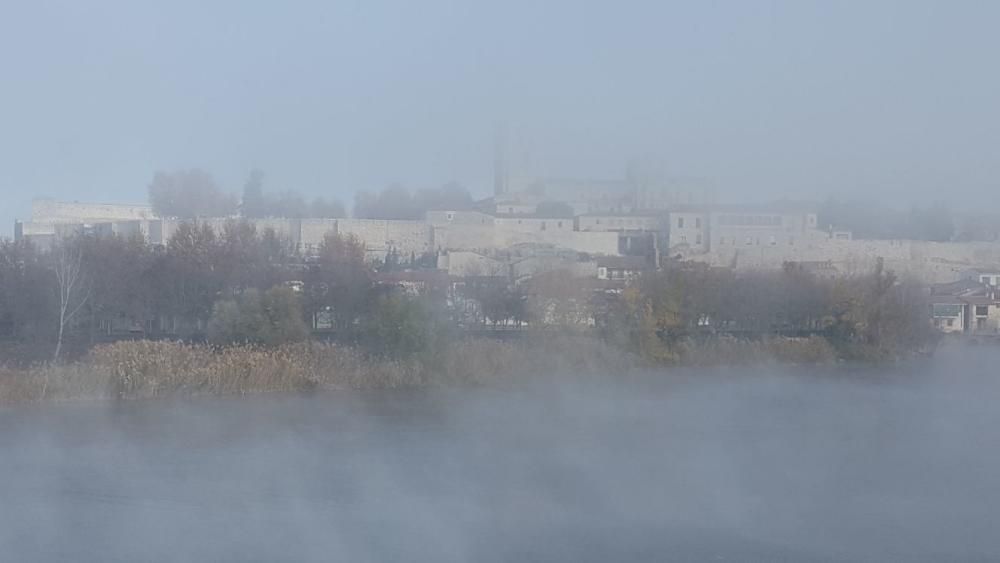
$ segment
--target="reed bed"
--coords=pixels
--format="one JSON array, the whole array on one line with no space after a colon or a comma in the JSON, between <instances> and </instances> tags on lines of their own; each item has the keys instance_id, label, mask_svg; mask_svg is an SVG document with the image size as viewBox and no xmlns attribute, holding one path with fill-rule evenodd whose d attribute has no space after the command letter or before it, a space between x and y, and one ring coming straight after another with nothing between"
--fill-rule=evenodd
<instances>
[{"instance_id":1,"label":"reed bed","mask_svg":"<svg viewBox=\"0 0 1000 563\"><path fill-rule=\"evenodd\" d=\"M552 338L541 341L510 343L493 340L454 341L425 363L373 357L356 348L331 344L303 343L271 348L255 346L235 346L216 348L207 345L162 341L130 341L98 346L80 361L68 364L46 364L23 368L0 368L0 403L94 399L140 399L180 395L240 395L282 391L357 390L487 383L495 380L562 371L573 373L581 371L602 372L627 370L632 364L627 356L598 341L587 338Z\"/></svg>"},{"instance_id":2,"label":"reed bed","mask_svg":"<svg viewBox=\"0 0 1000 563\"><path fill-rule=\"evenodd\" d=\"M22 368L0 366L0 403L82 400L141 399L182 395L241 395L274 392L303 392L317 390L366 390L433 386L482 385L553 373L611 375L629 372L640 364L636 357L599 339L585 336L557 335L512 342L487 339L458 340L445 345L438 353L407 361L374 357L355 347L311 342L270 348L258 346L231 346L218 348L206 345L164 341L130 341L98 346L78 362L66 364L45 364ZM817 336L806 338L768 338L750 340L722 337L700 342L686 341L675 345L676 363L692 366L771 364L826 364L838 361L838 351L825 339Z\"/></svg>"}]
</instances>

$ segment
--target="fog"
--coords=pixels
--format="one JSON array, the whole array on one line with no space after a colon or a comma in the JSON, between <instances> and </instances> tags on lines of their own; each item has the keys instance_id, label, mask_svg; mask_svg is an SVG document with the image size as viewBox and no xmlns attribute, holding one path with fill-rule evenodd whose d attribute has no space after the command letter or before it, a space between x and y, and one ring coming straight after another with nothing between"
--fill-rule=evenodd
<instances>
[{"instance_id":1,"label":"fog","mask_svg":"<svg viewBox=\"0 0 1000 563\"><path fill-rule=\"evenodd\" d=\"M0 15L0 155L0 234L10 235L12 219L28 216L31 196L141 203L154 171L198 167L211 171L227 190L237 192L253 167L267 171L270 186L349 200L357 189L379 189L394 181L415 188L456 181L485 196L491 184L492 134L498 122L508 123L529 140L533 158L543 174L620 178L629 159L648 158L673 174L708 178L733 199L863 194L889 201L923 202L948 197L958 207L997 188L1000 115L996 107L1000 78L991 69L1000 43L994 28L1000 9L994 2L948 3L894 0L871 3L736 2L692 3L637 2L624 7L595 2L340 2L248 3L63 1L8 4Z\"/></svg>"},{"instance_id":2,"label":"fog","mask_svg":"<svg viewBox=\"0 0 1000 563\"><path fill-rule=\"evenodd\" d=\"M997 409L996 347L946 347L931 362L882 370L842 368L740 368L592 377L535 374L520 383L500 387L398 392L21 407L0 410L0 543L5 559L20 561L277 561L992 561L1000 558L1000 541L993 530L1000 493L995 485L1000 463L996 450L1000 413Z\"/></svg>"},{"instance_id":3,"label":"fog","mask_svg":"<svg viewBox=\"0 0 1000 563\"><path fill-rule=\"evenodd\" d=\"M142 204L156 172L210 174L232 204L255 169L273 201L285 195L316 213L316 197L338 209L360 190L376 192L390 185L484 197L494 189L494 141L502 130L516 140L516 158L538 176L621 179L634 161L670 176L703 180L723 202L860 198L887 206L846 203L847 215L890 224L884 209L924 206L909 223L929 223L942 209L987 211L1000 186L1000 74L991 71L1000 48L1000 3L885 0L878 2L638 2L623 6L591 1L465 3L456 1L132 2L54 0L0 7L0 239L10 237L14 218L29 219L32 197ZM997 347L946 347L933 358L889 368L788 367L669 370L629 374L529 374L515 385L428 390L54 404L0 408L0 559L20 561L1000 561L1000 538L992 530L999 498ZM8 302L27 301L34 278L26 275Z\"/></svg>"}]
</instances>

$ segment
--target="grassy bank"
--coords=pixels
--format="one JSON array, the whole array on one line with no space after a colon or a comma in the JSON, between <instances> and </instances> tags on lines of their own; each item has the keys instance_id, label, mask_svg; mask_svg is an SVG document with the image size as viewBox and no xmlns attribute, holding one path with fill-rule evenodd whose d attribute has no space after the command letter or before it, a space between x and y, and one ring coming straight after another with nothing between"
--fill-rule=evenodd
<instances>
[{"instance_id":1,"label":"grassy bank","mask_svg":"<svg viewBox=\"0 0 1000 563\"><path fill-rule=\"evenodd\" d=\"M823 337L811 336L807 338L766 337L756 340L739 339L730 337L720 337L700 342L686 341L676 346L680 364L690 366L745 365L756 365L772 363L797 364L824 364L836 362L840 357L837 350Z\"/></svg>"}]
</instances>

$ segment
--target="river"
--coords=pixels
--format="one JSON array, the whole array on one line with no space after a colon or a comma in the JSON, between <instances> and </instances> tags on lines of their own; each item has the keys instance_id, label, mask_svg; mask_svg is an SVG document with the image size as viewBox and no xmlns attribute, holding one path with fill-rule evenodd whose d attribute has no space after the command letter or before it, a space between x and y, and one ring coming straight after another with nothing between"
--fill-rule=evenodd
<instances>
[{"instance_id":1,"label":"river","mask_svg":"<svg viewBox=\"0 0 1000 563\"><path fill-rule=\"evenodd\" d=\"M567 374L536 375L527 382L495 388L324 394L19 407L0 410L0 559L7 561L351 561L763 561L1000 561L1000 535L995 530L1000 511L1000 348L950 347L924 363L885 371L766 368L695 370L590 378Z\"/></svg>"}]
</instances>

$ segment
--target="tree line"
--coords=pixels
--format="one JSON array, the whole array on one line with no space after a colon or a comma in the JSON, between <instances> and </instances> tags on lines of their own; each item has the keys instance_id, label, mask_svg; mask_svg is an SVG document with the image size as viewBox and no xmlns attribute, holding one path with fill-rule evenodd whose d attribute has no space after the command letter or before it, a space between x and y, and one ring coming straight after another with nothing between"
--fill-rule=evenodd
<instances>
[{"instance_id":1,"label":"tree line","mask_svg":"<svg viewBox=\"0 0 1000 563\"><path fill-rule=\"evenodd\" d=\"M986 210L971 212L955 212L945 201L923 206L913 206L903 211L871 201L850 201L831 198L822 203L818 210L818 219L821 229L851 230L856 238L873 239L903 239L935 241L939 242L994 241L1000 240L1000 214Z\"/></svg>"},{"instance_id":2,"label":"tree line","mask_svg":"<svg viewBox=\"0 0 1000 563\"><path fill-rule=\"evenodd\" d=\"M805 271L795 263L787 263L781 271L736 271L695 264L672 264L660 271L643 275L623 291L608 309L603 326L609 337L648 359L662 361L674 359L678 343L685 340L713 338L723 335L754 339L763 336L819 336L826 339L845 359L890 359L925 349L933 343L934 335L929 324L923 287L914 280L901 280L879 262L873 272L852 277L824 278Z\"/></svg>"},{"instance_id":3,"label":"tree line","mask_svg":"<svg viewBox=\"0 0 1000 563\"><path fill-rule=\"evenodd\" d=\"M837 279L820 278L790 263L781 271L735 271L672 261L658 271L649 271L624 284L577 277L566 271L545 272L518 284L502 272L449 280L426 261L428 283L406 289L399 282L380 283L379 274L399 268L391 259L371 263L358 239L328 233L314 255L306 256L271 229L259 230L250 221L230 220L217 232L201 222L183 222L164 246L150 246L139 236L80 234L43 251L26 242L0 241L0 344L6 357L27 362L78 354L107 338L169 338L225 344L246 343L278 345L324 335L362 346L373 353L392 357L433 353L435 342L466 329L533 329L583 331L598 335L653 362L674 360L679 342L725 335L753 338L762 335L821 335L849 356L860 351L877 357L890 357L927 345L930 335L925 303L919 285L902 281L880 266L869 274Z\"/></svg>"},{"instance_id":4,"label":"tree line","mask_svg":"<svg viewBox=\"0 0 1000 563\"><path fill-rule=\"evenodd\" d=\"M41 250L24 241L0 241L0 341L5 341L9 355L35 360L43 358L46 349L58 357L64 338L78 350L101 340L101 336L113 330L139 336L168 334L187 339L213 338L274 343L302 336L307 315L326 310L342 326L349 324L348 316L361 307L371 283L371 268L365 263L363 247L356 240L327 236L314 263L305 264L291 243L269 230L258 232L252 223L233 220L216 234L207 224L182 223L164 247L149 246L141 236L129 237L83 234L60 241L49 250ZM254 306L268 314L269 328L251 326L263 324L263 317L253 320ZM232 318L233 310L246 314L236 323Z\"/></svg>"},{"instance_id":5,"label":"tree line","mask_svg":"<svg viewBox=\"0 0 1000 563\"><path fill-rule=\"evenodd\" d=\"M149 202L158 216L189 220L199 218L240 216L246 218L340 218L347 216L347 209L339 200L320 197L309 199L296 190L270 191L265 190L264 173L258 169L251 172L240 197L221 188L211 174L199 169L188 169L169 172L156 172L148 189ZM453 182L438 188L428 188L411 191L398 184L393 184L378 192L360 191L356 193L353 214L355 218L422 220L427 210L436 209L471 209L473 200L468 190Z\"/></svg>"},{"instance_id":6,"label":"tree line","mask_svg":"<svg viewBox=\"0 0 1000 563\"><path fill-rule=\"evenodd\" d=\"M207 171L196 169L182 169L169 172L156 172L148 189L148 197L155 213L162 217L189 219L210 217L281 218L340 218L348 216L348 210L342 201L320 197L308 198L296 190L266 191L264 172L252 170L240 195L224 191ZM943 202L901 210L877 202L828 198L817 207L820 229L850 230L857 239L905 239L935 241L1000 241L1000 214L984 211L960 214ZM428 210L471 210L476 204L469 191L459 184L452 182L439 187L411 190L395 182L379 191L359 190L354 195L352 217L365 219L422 220ZM551 217L574 217L573 208L565 202L543 201L538 206L536 214Z\"/></svg>"}]
</instances>

